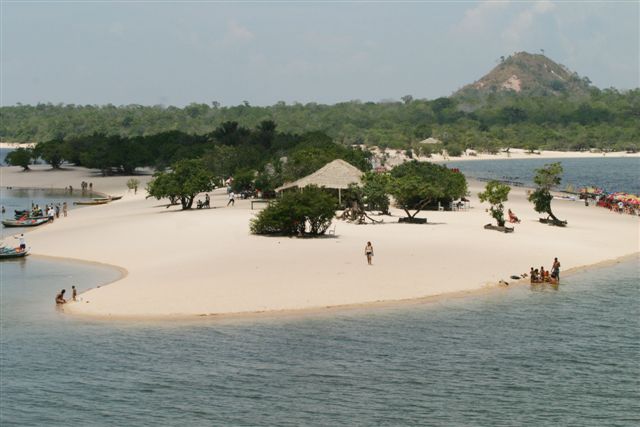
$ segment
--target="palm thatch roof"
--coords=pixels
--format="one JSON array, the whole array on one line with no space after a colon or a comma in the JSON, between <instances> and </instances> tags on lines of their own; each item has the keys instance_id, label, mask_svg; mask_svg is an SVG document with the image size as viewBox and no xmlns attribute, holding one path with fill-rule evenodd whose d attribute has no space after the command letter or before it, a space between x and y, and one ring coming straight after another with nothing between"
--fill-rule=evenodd
<instances>
[{"instance_id":1,"label":"palm thatch roof","mask_svg":"<svg viewBox=\"0 0 640 427\"><path fill-rule=\"evenodd\" d=\"M334 189L347 189L350 184L355 184L360 185L363 172L357 168L345 161L340 159L336 159L315 172L307 176L290 183L286 183L275 190L279 192L287 189L296 187L301 188L311 185Z\"/></svg>"}]
</instances>

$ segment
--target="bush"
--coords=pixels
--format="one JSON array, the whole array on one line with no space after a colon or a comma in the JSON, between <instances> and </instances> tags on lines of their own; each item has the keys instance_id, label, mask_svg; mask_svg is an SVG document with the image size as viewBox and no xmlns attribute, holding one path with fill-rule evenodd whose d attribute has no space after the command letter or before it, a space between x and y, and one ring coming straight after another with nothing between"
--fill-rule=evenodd
<instances>
[{"instance_id":1,"label":"bush","mask_svg":"<svg viewBox=\"0 0 640 427\"><path fill-rule=\"evenodd\" d=\"M253 234L270 235L299 235L318 236L324 234L330 225L337 209L337 201L335 197L324 190L314 186L308 186L301 192L287 192L279 199L273 202L250 222L250 229Z\"/></svg>"},{"instance_id":2,"label":"bush","mask_svg":"<svg viewBox=\"0 0 640 427\"><path fill-rule=\"evenodd\" d=\"M459 157L461 156L463 152L463 148L459 145L456 144L446 145L447 154L451 157Z\"/></svg>"}]
</instances>

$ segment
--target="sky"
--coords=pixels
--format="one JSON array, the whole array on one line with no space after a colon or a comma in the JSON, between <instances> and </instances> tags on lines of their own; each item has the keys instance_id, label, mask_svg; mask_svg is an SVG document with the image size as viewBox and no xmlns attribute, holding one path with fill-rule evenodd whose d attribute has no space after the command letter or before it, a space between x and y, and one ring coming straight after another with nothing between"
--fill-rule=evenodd
<instances>
[{"instance_id":1,"label":"sky","mask_svg":"<svg viewBox=\"0 0 640 427\"><path fill-rule=\"evenodd\" d=\"M640 87L640 1L480 1L312 2L110 1L58 1L0 0L0 106L35 103L176 105L183 106L193 102L234 106L246 101L253 105L272 105L280 101L329 104L353 100L372 101L398 100L405 95L429 99L446 96L490 71L502 57L520 51L540 53L590 79L599 88L631 89Z\"/></svg>"}]
</instances>

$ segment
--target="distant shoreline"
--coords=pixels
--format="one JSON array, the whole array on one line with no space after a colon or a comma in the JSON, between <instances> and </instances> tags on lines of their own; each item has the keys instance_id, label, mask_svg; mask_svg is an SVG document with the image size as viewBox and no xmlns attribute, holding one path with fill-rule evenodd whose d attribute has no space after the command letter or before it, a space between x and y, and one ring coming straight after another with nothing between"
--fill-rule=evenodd
<instances>
[{"instance_id":1,"label":"distant shoreline","mask_svg":"<svg viewBox=\"0 0 640 427\"><path fill-rule=\"evenodd\" d=\"M8 149L23 148L34 148L36 145L36 143L28 143L8 142L0 142L0 148Z\"/></svg>"}]
</instances>

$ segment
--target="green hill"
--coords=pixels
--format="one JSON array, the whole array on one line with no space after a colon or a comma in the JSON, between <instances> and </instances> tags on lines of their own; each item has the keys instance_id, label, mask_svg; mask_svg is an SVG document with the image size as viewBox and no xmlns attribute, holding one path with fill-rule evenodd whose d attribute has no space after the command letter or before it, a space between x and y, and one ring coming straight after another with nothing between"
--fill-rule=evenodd
<instances>
[{"instance_id":1,"label":"green hill","mask_svg":"<svg viewBox=\"0 0 640 427\"><path fill-rule=\"evenodd\" d=\"M582 78L578 74L540 54L532 54L525 52L520 52L507 57L501 57L501 62L487 74L478 80L465 86L451 96L462 101L482 101L491 96L510 95L542 96L557 95L562 95L574 98L582 98L588 96L592 87L590 80L586 77Z\"/></svg>"}]
</instances>

